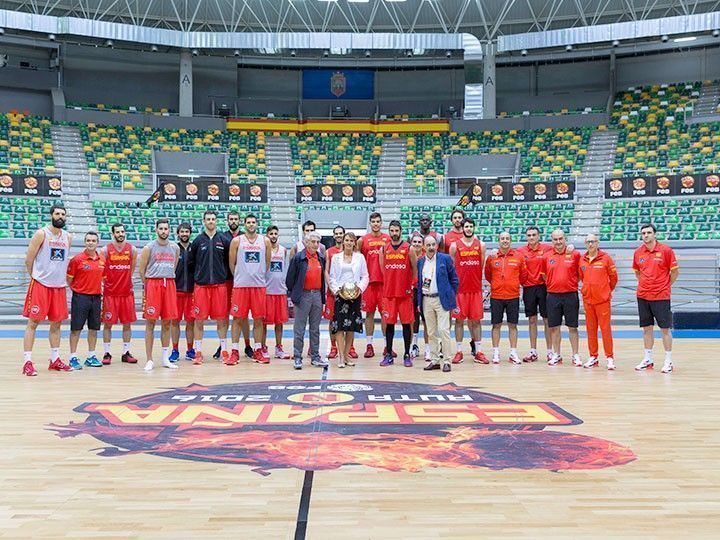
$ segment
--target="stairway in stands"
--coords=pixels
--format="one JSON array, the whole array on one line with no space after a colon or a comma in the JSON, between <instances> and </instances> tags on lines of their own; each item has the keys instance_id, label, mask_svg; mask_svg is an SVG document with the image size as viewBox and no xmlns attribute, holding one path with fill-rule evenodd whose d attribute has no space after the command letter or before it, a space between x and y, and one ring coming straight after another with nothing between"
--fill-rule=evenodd
<instances>
[{"instance_id":1,"label":"stairway in stands","mask_svg":"<svg viewBox=\"0 0 720 540\"><path fill-rule=\"evenodd\" d=\"M582 172L576 187L576 199L574 216L570 237L577 247L583 246L585 234L593 233L598 234L599 227L604 199L604 178L612 172L613 168L618 138L618 132L610 130L596 130L592 134Z\"/></svg>"},{"instance_id":2,"label":"stairway in stands","mask_svg":"<svg viewBox=\"0 0 720 540\"><path fill-rule=\"evenodd\" d=\"M91 205L90 194L90 177L83 151L83 146L79 131L76 127L62 125L52 126L52 142L56 165L62 173L63 198L68 214L68 230L79 235L91 230L97 231L97 222Z\"/></svg>"},{"instance_id":3,"label":"stairway in stands","mask_svg":"<svg viewBox=\"0 0 720 540\"><path fill-rule=\"evenodd\" d=\"M376 211L380 212L386 225L391 220L400 218L400 207L399 203L403 193L405 177L406 145L406 139L399 137L386 137L382 144L382 153L380 158L377 181L377 196Z\"/></svg>"},{"instance_id":4,"label":"stairway in stands","mask_svg":"<svg viewBox=\"0 0 720 540\"><path fill-rule=\"evenodd\" d=\"M720 112L717 107L720 105L720 85L716 84L709 85L704 85L701 90L699 98L695 102L693 109L692 117L697 120L699 118L713 116L717 116Z\"/></svg>"},{"instance_id":5,"label":"stairway in stands","mask_svg":"<svg viewBox=\"0 0 720 540\"><path fill-rule=\"evenodd\" d=\"M269 201L271 205L272 221L280 229L281 241L282 245L290 245L294 242L298 225L295 209L295 181L291 166L291 154L289 141L283 137L268 137L265 143L265 158L267 169L268 193Z\"/></svg>"}]
</instances>

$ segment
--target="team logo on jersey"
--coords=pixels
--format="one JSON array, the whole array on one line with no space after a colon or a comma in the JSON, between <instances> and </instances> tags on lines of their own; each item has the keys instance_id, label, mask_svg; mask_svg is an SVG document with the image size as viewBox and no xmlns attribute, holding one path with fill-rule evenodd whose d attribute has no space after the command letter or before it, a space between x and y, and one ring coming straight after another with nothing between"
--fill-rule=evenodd
<instances>
[{"instance_id":1,"label":"team logo on jersey","mask_svg":"<svg viewBox=\"0 0 720 540\"><path fill-rule=\"evenodd\" d=\"M53 261L64 261L65 259L65 249L63 248L50 248L50 260Z\"/></svg>"},{"instance_id":2,"label":"team logo on jersey","mask_svg":"<svg viewBox=\"0 0 720 540\"><path fill-rule=\"evenodd\" d=\"M552 402L523 402L450 383L434 385L401 382L296 380L208 386L193 384L118 402L104 401L82 404L73 410L88 416L84 421L50 426L62 437L87 434L107 444L100 455L113 456L142 453L178 459L250 465L257 473L280 468L320 470L359 465L385 470L414 472L431 468L543 469L555 471L567 469L595 469L626 464L637 458L630 449L608 440L544 428L580 425L582 421Z\"/></svg>"},{"instance_id":3,"label":"team logo on jersey","mask_svg":"<svg viewBox=\"0 0 720 540\"><path fill-rule=\"evenodd\" d=\"M549 259L549 264L553 265L554 264L556 263L555 259Z\"/></svg>"},{"instance_id":4,"label":"team logo on jersey","mask_svg":"<svg viewBox=\"0 0 720 540\"><path fill-rule=\"evenodd\" d=\"M256 251L244 251L245 255L244 257L245 263L249 263L251 264L260 262L260 253Z\"/></svg>"},{"instance_id":5,"label":"team logo on jersey","mask_svg":"<svg viewBox=\"0 0 720 540\"><path fill-rule=\"evenodd\" d=\"M271 261L269 269L270 272L282 272L282 262L280 261Z\"/></svg>"},{"instance_id":6,"label":"team logo on jersey","mask_svg":"<svg viewBox=\"0 0 720 540\"><path fill-rule=\"evenodd\" d=\"M645 261L645 259L644 258L640 258L639 261L639 263L644 263Z\"/></svg>"}]
</instances>

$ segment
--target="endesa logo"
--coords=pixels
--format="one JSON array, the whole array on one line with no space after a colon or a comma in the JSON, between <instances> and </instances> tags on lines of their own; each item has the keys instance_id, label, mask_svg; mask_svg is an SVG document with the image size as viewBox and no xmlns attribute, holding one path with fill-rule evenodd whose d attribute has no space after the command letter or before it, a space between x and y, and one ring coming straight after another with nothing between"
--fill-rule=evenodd
<instances>
[{"instance_id":1,"label":"endesa logo","mask_svg":"<svg viewBox=\"0 0 720 540\"><path fill-rule=\"evenodd\" d=\"M82 404L74 411L88 415L85 421L51 426L61 437L87 434L107 444L100 455L107 456L142 453L178 459L249 465L259 472L280 468L320 470L357 465L393 471L417 471L435 467L504 469L509 468L554 470L603 468L625 464L636 459L632 451L613 442L575 433L548 430L544 428L579 425L581 420L551 402L521 402L450 383L440 385L369 381L305 381L301 380L203 386L197 384L117 402L95 402Z\"/></svg>"}]
</instances>

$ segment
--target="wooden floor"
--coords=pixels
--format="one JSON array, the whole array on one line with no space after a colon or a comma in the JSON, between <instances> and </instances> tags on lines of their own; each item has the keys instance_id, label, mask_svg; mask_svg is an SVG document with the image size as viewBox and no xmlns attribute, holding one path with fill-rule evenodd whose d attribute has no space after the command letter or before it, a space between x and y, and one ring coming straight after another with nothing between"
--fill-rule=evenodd
<instances>
[{"instance_id":1,"label":"wooden floor","mask_svg":"<svg viewBox=\"0 0 720 540\"><path fill-rule=\"evenodd\" d=\"M480 366L469 362L453 367L452 373L423 372L419 361L412 370L398 366L380 368L376 361L359 361L357 367L341 370L331 365L327 379L402 381L435 384L452 382L520 401L551 401L582 420L583 424L549 429L607 439L630 448L638 459L618 467L554 472L542 469L430 468L417 472L395 472L357 465L313 472L305 537L312 539L539 538L622 537L633 538L716 538L720 529L720 460L718 360L720 340L686 339L675 341L675 373L669 376L656 372L635 373L632 368L641 355L641 342L636 339L617 339L617 371L577 369L566 364L553 369L543 364ZM88 435L60 438L49 425L84 421L89 415L72 410L86 402L114 402L195 383L209 385L290 379L320 380L322 370L307 366L298 373L285 360L262 366L245 361L232 369L214 362L198 368L185 361L176 373L162 368L145 374L141 366L118 365L64 374L44 371L34 379L20 377L21 341L17 339L0 340L6 359L0 378L2 393L2 425L0 431L0 538L294 538L298 527L298 514L306 473L297 469L274 469L263 475L244 465L182 460L139 453L110 457L98 455L108 445ZM656 343L656 362L662 364L662 351ZM46 351L46 340L39 340L38 351Z\"/></svg>"}]
</instances>

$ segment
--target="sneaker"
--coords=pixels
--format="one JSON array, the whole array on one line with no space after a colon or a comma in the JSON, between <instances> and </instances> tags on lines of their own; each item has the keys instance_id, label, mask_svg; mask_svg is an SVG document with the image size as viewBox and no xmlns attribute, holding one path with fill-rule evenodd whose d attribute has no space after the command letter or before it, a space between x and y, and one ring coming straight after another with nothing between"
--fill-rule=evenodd
<instances>
[{"instance_id":1,"label":"sneaker","mask_svg":"<svg viewBox=\"0 0 720 540\"><path fill-rule=\"evenodd\" d=\"M573 360L572 362L575 367L583 367L583 363L581 358L579 354L574 354L573 356Z\"/></svg>"},{"instance_id":2,"label":"sneaker","mask_svg":"<svg viewBox=\"0 0 720 540\"><path fill-rule=\"evenodd\" d=\"M289 354L284 351L282 346L276 346L275 351L275 358L280 359L286 360L292 358Z\"/></svg>"},{"instance_id":3,"label":"sneaker","mask_svg":"<svg viewBox=\"0 0 720 540\"><path fill-rule=\"evenodd\" d=\"M449 362L443 362L442 365L442 372L450 372L451 370L451 363Z\"/></svg>"},{"instance_id":4,"label":"sneaker","mask_svg":"<svg viewBox=\"0 0 720 540\"><path fill-rule=\"evenodd\" d=\"M121 356L121 362L126 363L135 364L139 361L130 353L132 352L128 351Z\"/></svg>"},{"instance_id":5,"label":"sneaker","mask_svg":"<svg viewBox=\"0 0 720 540\"><path fill-rule=\"evenodd\" d=\"M665 361L662 370L660 371L664 374L668 374L672 372L673 370L673 366L672 362Z\"/></svg>"},{"instance_id":6,"label":"sneaker","mask_svg":"<svg viewBox=\"0 0 720 540\"><path fill-rule=\"evenodd\" d=\"M302 363L302 359L300 358L295 358L293 362L293 366L295 370L301 370L303 366Z\"/></svg>"},{"instance_id":7,"label":"sneaker","mask_svg":"<svg viewBox=\"0 0 720 540\"><path fill-rule=\"evenodd\" d=\"M179 359L179 352L177 349L173 349L169 357L169 361L172 362L177 362Z\"/></svg>"},{"instance_id":8,"label":"sneaker","mask_svg":"<svg viewBox=\"0 0 720 540\"><path fill-rule=\"evenodd\" d=\"M69 362L70 367L74 370L82 370L83 368L82 364L81 364L77 358L78 357L72 357Z\"/></svg>"},{"instance_id":9,"label":"sneaker","mask_svg":"<svg viewBox=\"0 0 720 540\"><path fill-rule=\"evenodd\" d=\"M607 369L611 371L616 369L615 362L614 364L614 360L611 356L610 358L607 358Z\"/></svg>"},{"instance_id":10,"label":"sneaker","mask_svg":"<svg viewBox=\"0 0 720 540\"><path fill-rule=\"evenodd\" d=\"M547 363L548 365L553 366L557 365L562 363L563 360L561 356L557 354L550 354Z\"/></svg>"},{"instance_id":11,"label":"sneaker","mask_svg":"<svg viewBox=\"0 0 720 540\"><path fill-rule=\"evenodd\" d=\"M154 363L152 360L148 360L145 365L144 367L144 371L148 372L153 370L154 368Z\"/></svg>"},{"instance_id":12,"label":"sneaker","mask_svg":"<svg viewBox=\"0 0 720 540\"><path fill-rule=\"evenodd\" d=\"M162 362L162 367L170 369L175 370L179 369L177 365L169 360Z\"/></svg>"},{"instance_id":13,"label":"sneaker","mask_svg":"<svg viewBox=\"0 0 720 540\"><path fill-rule=\"evenodd\" d=\"M485 355L482 351L477 351L473 357L473 361L476 363L485 364L489 364L489 361Z\"/></svg>"},{"instance_id":14,"label":"sneaker","mask_svg":"<svg viewBox=\"0 0 720 540\"><path fill-rule=\"evenodd\" d=\"M366 350L364 354L364 358L371 358L375 356L373 344L368 344L366 348Z\"/></svg>"},{"instance_id":15,"label":"sneaker","mask_svg":"<svg viewBox=\"0 0 720 540\"><path fill-rule=\"evenodd\" d=\"M511 363L516 365L520 365L523 363L521 359L516 354L510 353L508 361Z\"/></svg>"},{"instance_id":16,"label":"sneaker","mask_svg":"<svg viewBox=\"0 0 720 540\"><path fill-rule=\"evenodd\" d=\"M331 345L331 347L328 356L329 359L336 359L338 356L338 350L336 345Z\"/></svg>"},{"instance_id":17,"label":"sneaker","mask_svg":"<svg viewBox=\"0 0 720 540\"><path fill-rule=\"evenodd\" d=\"M597 357L593 356L590 356L583 366L585 368L593 368L598 366L599 365L599 361Z\"/></svg>"},{"instance_id":18,"label":"sneaker","mask_svg":"<svg viewBox=\"0 0 720 540\"><path fill-rule=\"evenodd\" d=\"M64 363L59 357L54 361L49 362L48 370L53 371L60 371L67 372L72 371L72 368Z\"/></svg>"},{"instance_id":19,"label":"sneaker","mask_svg":"<svg viewBox=\"0 0 720 540\"><path fill-rule=\"evenodd\" d=\"M32 362L33 361L26 361L23 366L22 373L26 376L36 376L39 374L38 373Z\"/></svg>"},{"instance_id":20,"label":"sneaker","mask_svg":"<svg viewBox=\"0 0 720 540\"><path fill-rule=\"evenodd\" d=\"M379 365L384 367L387 366L392 365L394 362L393 356L390 354L385 354L382 360Z\"/></svg>"},{"instance_id":21,"label":"sneaker","mask_svg":"<svg viewBox=\"0 0 720 540\"><path fill-rule=\"evenodd\" d=\"M101 361L97 359L95 355L92 355L85 360L84 365L88 367L102 367L102 365Z\"/></svg>"},{"instance_id":22,"label":"sneaker","mask_svg":"<svg viewBox=\"0 0 720 540\"><path fill-rule=\"evenodd\" d=\"M355 346L351 346L350 350L349 348L348 356L353 359L357 359L358 357L358 355L354 347Z\"/></svg>"},{"instance_id":23,"label":"sneaker","mask_svg":"<svg viewBox=\"0 0 720 540\"><path fill-rule=\"evenodd\" d=\"M531 352L522 359L523 362L528 363L535 362L538 360L538 356L535 352Z\"/></svg>"},{"instance_id":24,"label":"sneaker","mask_svg":"<svg viewBox=\"0 0 720 540\"><path fill-rule=\"evenodd\" d=\"M397 356L397 354L394 350L392 353L393 358L396 358ZM387 353L387 348L384 348L383 352L383 356L385 356Z\"/></svg>"},{"instance_id":25,"label":"sneaker","mask_svg":"<svg viewBox=\"0 0 720 540\"><path fill-rule=\"evenodd\" d=\"M202 365L203 363L203 356L202 352L198 351L196 351L193 360L193 364L196 365Z\"/></svg>"},{"instance_id":26,"label":"sneaker","mask_svg":"<svg viewBox=\"0 0 720 540\"><path fill-rule=\"evenodd\" d=\"M492 364L498 364L500 363L500 359L499 355L493 354L492 360Z\"/></svg>"},{"instance_id":27,"label":"sneaker","mask_svg":"<svg viewBox=\"0 0 720 540\"><path fill-rule=\"evenodd\" d=\"M257 363L265 364L269 364L270 363L270 359L265 357L263 353L261 348L259 348L254 351L252 360Z\"/></svg>"},{"instance_id":28,"label":"sneaker","mask_svg":"<svg viewBox=\"0 0 720 540\"><path fill-rule=\"evenodd\" d=\"M110 365L112 360L112 355L109 353L105 353L103 356L101 361L103 365Z\"/></svg>"},{"instance_id":29,"label":"sneaker","mask_svg":"<svg viewBox=\"0 0 720 540\"><path fill-rule=\"evenodd\" d=\"M213 355L214 360L215 359L220 359L221 357L222 349L221 351L221 346L219 346Z\"/></svg>"},{"instance_id":30,"label":"sneaker","mask_svg":"<svg viewBox=\"0 0 720 540\"><path fill-rule=\"evenodd\" d=\"M188 360L194 360L196 356L196 353L194 349L195 348L191 348L187 350L185 354L185 359Z\"/></svg>"},{"instance_id":31,"label":"sneaker","mask_svg":"<svg viewBox=\"0 0 720 540\"><path fill-rule=\"evenodd\" d=\"M636 366L635 365L635 370L640 371L648 369L652 369L654 368L654 364L652 359L645 359L641 362Z\"/></svg>"},{"instance_id":32,"label":"sneaker","mask_svg":"<svg viewBox=\"0 0 720 540\"><path fill-rule=\"evenodd\" d=\"M329 366L329 364L327 360L322 358L318 358L316 359L312 359L311 361L311 365L318 367L320 367L325 368Z\"/></svg>"},{"instance_id":33,"label":"sneaker","mask_svg":"<svg viewBox=\"0 0 720 540\"><path fill-rule=\"evenodd\" d=\"M546 356L546 359L548 363L550 362L553 357L554 353L548 352Z\"/></svg>"},{"instance_id":34,"label":"sneaker","mask_svg":"<svg viewBox=\"0 0 720 540\"><path fill-rule=\"evenodd\" d=\"M419 348L417 344L413 344L415 345L412 345L410 354L412 358L416 358L418 357L420 353Z\"/></svg>"},{"instance_id":35,"label":"sneaker","mask_svg":"<svg viewBox=\"0 0 720 540\"><path fill-rule=\"evenodd\" d=\"M464 361L463 354L461 351L457 351L452 359L452 364L459 364L463 362Z\"/></svg>"},{"instance_id":36,"label":"sneaker","mask_svg":"<svg viewBox=\"0 0 720 540\"><path fill-rule=\"evenodd\" d=\"M267 360L268 364L270 360L270 357L269 352L267 346L265 346L263 345L261 349L262 354L263 358Z\"/></svg>"},{"instance_id":37,"label":"sneaker","mask_svg":"<svg viewBox=\"0 0 720 540\"><path fill-rule=\"evenodd\" d=\"M228 358L223 360L224 364L229 366L231 365L235 365L239 363L239 350L235 349L233 349L228 357Z\"/></svg>"},{"instance_id":38,"label":"sneaker","mask_svg":"<svg viewBox=\"0 0 720 540\"><path fill-rule=\"evenodd\" d=\"M413 367L413 365L412 356L407 354L403 356L403 363L404 367Z\"/></svg>"},{"instance_id":39,"label":"sneaker","mask_svg":"<svg viewBox=\"0 0 720 540\"><path fill-rule=\"evenodd\" d=\"M428 364L422 369L425 371L440 370L441 368L440 363L435 361L430 360Z\"/></svg>"},{"instance_id":40,"label":"sneaker","mask_svg":"<svg viewBox=\"0 0 720 540\"><path fill-rule=\"evenodd\" d=\"M247 358L252 359L254 358L254 351L252 347L253 346L247 345L244 349L244 354L245 354Z\"/></svg>"},{"instance_id":41,"label":"sneaker","mask_svg":"<svg viewBox=\"0 0 720 540\"><path fill-rule=\"evenodd\" d=\"M230 356L230 355L227 350L223 350L225 351L221 351L220 358L223 363L227 364L229 360Z\"/></svg>"}]
</instances>

